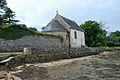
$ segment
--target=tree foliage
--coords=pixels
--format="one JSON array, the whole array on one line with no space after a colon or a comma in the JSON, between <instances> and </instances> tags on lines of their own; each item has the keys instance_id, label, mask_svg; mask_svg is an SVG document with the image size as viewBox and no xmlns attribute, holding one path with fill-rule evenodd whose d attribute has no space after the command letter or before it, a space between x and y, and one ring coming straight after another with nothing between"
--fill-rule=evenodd
<instances>
[{"instance_id":1,"label":"tree foliage","mask_svg":"<svg viewBox=\"0 0 120 80\"><path fill-rule=\"evenodd\" d=\"M84 24L80 25L81 28L85 30L85 37L86 45L90 47L104 46L106 45L105 39L106 37L106 33L108 33L104 30L103 30L101 26L98 22L89 20L88 22L87 20Z\"/></svg>"},{"instance_id":2,"label":"tree foliage","mask_svg":"<svg viewBox=\"0 0 120 80\"><path fill-rule=\"evenodd\" d=\"M106 39L107 41L107 45L110 46L120 46L120 31L115 31L117 32L111 32L109 36L108 35Z\"/></svg>"},{"instance_id":3,"label":"tree foliage","mask_svg":"<svg viewBox=\"0 0 120 80\"><path fill-rule=\"evenodd\" d=\"M7 4L6 1L7 0L0 0L0 25L2 25L2 20L3 22L2 15L2 10L4 10L5 9Z\"/></svg>"},{"instance_id":4,"label":"tree foliage","mask_svg":"<svg viewBox=\"0 0 120 80\"><path fill-rule=\"evenodd\" d=\"M40 28L43 30L46 28L44 26Z\"/></svg>"},{"instance_id":5,"label":"tree foliage","mask_svg":"<svg viewBox=\"0 0 120 80\"><path fill-rule=\"evenodd\" d=\"M13 40L18 39L25 36L30 34L33 33L33 32L19 24L5 24L7 25L2 25L2 27L0 27L0 38L8 40Z\"/></svg>"},{"instance_id":6,"label":"tree foliage","mask_svg":"<svg viewBox=\"0 0 120 80\"><path fill-rule=\"evenodd\" d=\"M0 0L0 9L6 8L4 7L7 5L6 0Z\"/></svg>"},{"instance_id":7,"label":"tree foliage","mask_svg":"<svg viewBox=\"0 0 120 80\"><path fill-rule=\"evenodd\" d=\"M0 15L0 27L2 24L2 17Z\"/></svg>"},{"instance_id":8,"label":"tree foliage","mask_svg":"<svg viewBox=\"0 0 120 80\"><path fill-rule=\"evenodd\" d=\"M37 32L37 29L34 27L30 27L29 30L36 32Z\"/></svg>"},{"instance_id":9,"label":"tree foliage","mask_svg":"<svg viewBox=\"0 0 120 80\"><path fill-rule=\"evenodd\" d=\"M16 14L15 16L15 12L13 12L10 8L6 8L5 12L2 16L4 25L5 24L7 23L10 24L14 24L18 22L19 22L19 20L15 20Z\"/></svg>"}]
</instances>

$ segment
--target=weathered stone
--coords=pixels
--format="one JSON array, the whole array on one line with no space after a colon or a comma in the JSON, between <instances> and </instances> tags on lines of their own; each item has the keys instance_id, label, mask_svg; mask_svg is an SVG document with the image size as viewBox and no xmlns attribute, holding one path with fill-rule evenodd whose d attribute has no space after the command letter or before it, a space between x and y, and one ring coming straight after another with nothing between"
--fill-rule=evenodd
<instances>
[{"instance_id":1,"label":"weathered stone","mask_svg":"<svg viewBox=\"0 0 120 80\"><path fill-rule=\"evenodd\" d=\"M55 46L55 48L61 46L62 47L60 39L56 37L50 36L35 35L29 35L24 37L23 37L19 39L14 40L10 40L0 39L0 52L11 51L20 51L24 49L26 47L31 48L31 47L35 48L39 48L43 47L47 48L52 47L54 48Z\"/></svg>"}]
</instances>

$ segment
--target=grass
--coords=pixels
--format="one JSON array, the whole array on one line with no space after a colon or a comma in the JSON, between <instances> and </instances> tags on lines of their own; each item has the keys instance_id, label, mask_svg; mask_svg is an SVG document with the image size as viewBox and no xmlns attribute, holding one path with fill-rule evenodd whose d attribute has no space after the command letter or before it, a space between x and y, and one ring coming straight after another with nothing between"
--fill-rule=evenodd
<instances>
[{"instance_id":1,"label":"grass","mask_svg":"<svg viewBox=\"0 0 120 80\"><path fill-rule=\"evenodd\" d=\"M120 75L120 72L115 72L112 74L116 75Z\"/></svg>"},{"instance_id":2,"label":"grass","mask_svg":"<svg viewBox=\"0 0 120 80\"><path fill-rule=\"evenodd\" d=\"M105 49L110 49L112 50L116 49L120 49L120 47L102 47Z\"/></svg>"},{"instance_id":3,"label":"grass","mask_svg":"<svg viewBox=\"0 0 120 80\"><path fill-rule=\"evenodd\" d=\"M0 56L9 55L22 55L24 53L22 52L20 53L7 53L9 54L0 53Z\"/></svg>"},{"instance_id":4,"label":"grass","mask_svg":"<svg viewBox=\"0 0 120 80\"><path fill-rule=\"evenodd\" d=\"M0 52L0 56L7 55L11 55L9 54L1 54Z\"/></svg>"},{"instance_id":5,"label":"grass","mask_svg":"<svg viewBox=\"0 0 120 80\"><path fill-rule=\"evenodd\" d=\"M4 75L0 75L0 79L3 79L7 76Z\"/></svg>"}]
</instances>

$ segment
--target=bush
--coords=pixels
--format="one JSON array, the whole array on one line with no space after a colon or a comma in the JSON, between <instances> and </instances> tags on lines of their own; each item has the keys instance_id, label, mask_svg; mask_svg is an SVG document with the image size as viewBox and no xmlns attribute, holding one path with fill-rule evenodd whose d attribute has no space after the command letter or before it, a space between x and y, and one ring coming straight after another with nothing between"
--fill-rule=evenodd
<instances>
[{"instance_id":1,"label":"bush","mask_svg":"<svg viewBox=\"0 0 120 80\"><path fill-rule=\"evenodd\" d=\"M22 37L30 34L33 33L32 31L28 30L26 26L22 25L11 24L13 25L5 24L7 25L3 25L0 29L0 38L2 38L6 40L14 40Z\"/></svg>"},{"instance_id":2,"label":"bush","mask_svg":"<svg viewBox=\"0 0 120 80\"><path fill-rule=\"evenodd\" d=\"M0 38L7 40L13 40L26 36L31 34L45 36L50 36L58 38L62 41L60 42L63 42L63 38L61 36L57 35L50 34L41 32L38 32L34 30L33 31L33 27L31 31L31 27L30 29L25 26L27 25L21 24L5 24L1 27L0 28ZM35 28L34 27L34 29L35 29Z\"/></svg>"}]
</instances>

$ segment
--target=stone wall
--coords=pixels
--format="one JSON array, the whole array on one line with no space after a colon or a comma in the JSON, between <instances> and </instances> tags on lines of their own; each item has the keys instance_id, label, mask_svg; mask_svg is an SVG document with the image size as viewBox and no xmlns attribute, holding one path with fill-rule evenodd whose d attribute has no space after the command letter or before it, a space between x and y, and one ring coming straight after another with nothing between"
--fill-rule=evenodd
<instances>
[{"instance_id":1,"label":"stone wall","mask_svg":"<svg viewBox=\"0 0 120 80\"><path fill-rule=\"evenodd\" d=\"M69 40L67 32L59 31L56 31L52 32L45 32L51 34L55 35L53 34L59 35L63 37L63 44L65 47L69 47Z\"/></svg>"},{"instance_id":2,"label":"stone wall","mask_svg":"<svg viewBox=\"0 0 120 80\"><path fill-rule=\"evenodd\" d=\"M24 48L28 51L27 54L22 55L18 55L16 56L7 63L3 64L4 66L5 67L0 66L0 70L9 69L13 68L14 67L22 65L28 63L41 63L46 62L53 61L61 59L73 58L87 56L92 55L96 55L104 51L104 49L100 48L87 48L73 49L74 48L70 49L70 54L69 52L69 48L50 48L52 49L48 48L50 49L46 48L38 48L40 49L36 48Z\"/></svg>"},{"instance_id":3,"label":"stone wall","mask_svg":"<svg viewBox=\"0 0 120 80\"><path fill-rule=\"evenodd\" d=\"M30 36L26 36L15 40L10 40L0 39L0 52L5 51L20 51L24 49L26 47L32 48L30 47L34 48L38 48L45 47L47 48L50 47L54 47L54 48L58 47L62 47L62 43L59 38L51 36L46 36L42 35L44 36L40 35L28 35Z\"/></svg>"},{"instance_id":4,"label":"stone wall","mask_svg":"<svg viewBox=\"0 0 120 80\"><path fill-rule=\"evenodd\" d=\"M58 54L66 55L67 56L72 57L76 57L85 56L97 54L104 51L105 50L99 47L90 47L88 48L69 48L71 49L67 48L24 48L24 54L43 54L44 56L44 53L53 54L53 55L57 53Z\"/></svg>"}]
</instances>

